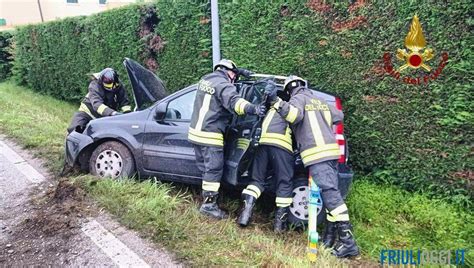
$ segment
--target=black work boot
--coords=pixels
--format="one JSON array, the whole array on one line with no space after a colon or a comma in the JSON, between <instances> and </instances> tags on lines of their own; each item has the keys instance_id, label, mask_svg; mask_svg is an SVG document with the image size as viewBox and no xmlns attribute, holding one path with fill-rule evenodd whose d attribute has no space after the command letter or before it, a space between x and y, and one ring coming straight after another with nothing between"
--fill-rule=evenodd
<instances>
[{"instance_id":1,"label":"black work boot","mask_svg":"<svg viewBox=\"0 0 474 268\"><path fill-rule=\"evenodd\" d=\"M279 233L281 233L287 230L287 222L289 210L289 207L277 207L275 214L274 228L274 232Z\"/></svg>"},{"instance_id":2,"label":"black work boot","mask_svg":"<svg viewBox=\"0 0 474 268\"><path fill-rule=\"evenodd\" d=\"M327 220L325 222L325 229L323 233L322 244L327 248L332 248L336 240L337 236L337 226L336 222L331 222Z\"/></svg>"},{"instance_id":3,"label":"black work boot","mask_svg":"<svg viewBox=\"0 0 474 268\"><path fill-rule=\"evenodd\" d=\"M202 194L203 198L203 202L199 210L201 214L218 219L224 219L228 217L228 214L224 211L219 208L217 202L218 196L218 192L210 191L203 191Z\"/></svg>"},{"instance_id":4,"label":"black work boot","mask_svg":"<svg viewBox=\"0 0 474 268\"><path fill-rule=\"evenodd\" d=\"M253 206L254 207L256 202L256 198L253 196L246 194L242 194L243 207L237 222L240 226L245 227L250 223L251 218L253 210Z\"/></svg>"},{"instance_id":5,"label":"black work boot","mask_svg":"<svg viewBox=\"0 0 474 268\"><path fill-rule=\"evenodd\" d=\"M344 258L351 257L359 255L359 249L354 239L352 231L352 225L347 221L342 222L337 222L337 229L339 238L334 247L332 254L339 258Z\"/></svg>"}]
</instances>

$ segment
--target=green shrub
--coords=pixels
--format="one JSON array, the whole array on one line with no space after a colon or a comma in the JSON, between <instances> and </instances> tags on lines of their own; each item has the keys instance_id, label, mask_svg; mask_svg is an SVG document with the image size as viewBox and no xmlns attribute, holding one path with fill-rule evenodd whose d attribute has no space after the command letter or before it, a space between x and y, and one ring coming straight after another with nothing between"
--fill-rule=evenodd
<instances>
[{"instance_id":1,"label":"green shrub","mask_svg":"<svg viewBox=\"0 0 474 268\"><path fill-rule=\"evenodd\" d=\"M11 75L11 71L12 63L13 59L11 54L12 46L13 33L8 31L0 31L0 81L4 80L10 76Z\"/></svg>"},{"instance_id":2,"label":"green shrub","mask_svg":"<svg viewBox=\"0 0 474 268\"><path fill-rule=\"evenodd\" d=\"M101 70L106 67L116 68L122 76L126 76L122 63L125 56L143 61L149 56L149 51L145 42L141 37L144 19L151 10L146 6L132 5L124 8L120 8L86 17L74 17L41 24L19 27L16 39L16 46L14 68L14 74L18 81L29 86L38 92L48 94L60 99L77 101L83 97L87 89L90 74ZM153 35L152 31L147 31L148 36Z\"/></svg>"},{"instance_id":3,"label":"green shrub","mask_svg":"<svg viewBox=\"0 0 474 268\"><path fill-rule=\"evenodd\" d=\"M166 83L167 89L173 92L198 81L201 76L212 70L211 30L210 27L210 6L207 2L199 1L159 1L156 5L160 20L157 30L165 42L165 48L156 56L159 64L158 74Z\"/></svg>"},{"instance_id":4,"label":"green shrub","mask_svg":"<svg viewBox=\"0 0 474 268\"><path fill-rule=\"evenodd\" d=\"M425 195L408 193L396 187L381 187L364 179L355 182L353 186L347 202L349 207L351 220L354 224L356 237L361 248L371 256L378 256L382 249L420 249L437 250L448 249L452 251L459 249L468 249L465 258L471 266L474 261L474 253L471 249L474 244L472 236L474 229L474 215L466 210L461 210L457 207L437 199L430 199Z\"/></svg>"},{"instance_id":5,"label":"green shrub","mask_svg":"<svg viewBox=\"0 0 474 268\"><path fill-rule=\"evenodd\" d=\"M346 116L346 132L351 153L350 160L358 174L370 174L373 180L400 185L409 190L428 192L463 206L472 206L474 165L472 150L474 127L472 97L473 79L471 33L474 22L468 11L474 8L472 1L459 1L452 3L426 1L398 2L383 1L361 4L367 1L357 1L351 6L347 0L333 5L328 1L313 0L305 3L282 1L239 1L227 2L220 5L223 57L230 58L240 64L262 73L283 74L297 74L306 78L313 84L338 95L342 98ZM442 51L449 52L449 61L439 78L428 85L407 85L389 76L383 70L383 54L390 51L394 65L400 64L395 56L397 48L404 48L404 40L408 32L414 14L419 16L428 47L434 49L435 57L427 63L434 69L439 65ZM408 70L403 74L413 76L422 75L422 71Z\"/></svg>"}]
</instances>

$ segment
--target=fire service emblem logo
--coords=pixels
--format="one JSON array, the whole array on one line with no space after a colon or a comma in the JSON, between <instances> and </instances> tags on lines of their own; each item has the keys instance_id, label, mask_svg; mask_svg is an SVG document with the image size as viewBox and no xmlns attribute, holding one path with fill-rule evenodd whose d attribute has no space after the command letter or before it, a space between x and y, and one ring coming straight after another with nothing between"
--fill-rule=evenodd
<instances>
[{"instance_id":1,"label":"fire service emblem logo","mask_svg":"<svg viewBox=\"0 0 474 268\"><path fill-rule=\"evenodd\" d=\"M435 54L432 48L426 48L426 42L418 16L416 14L413 18L410 29L405 39L405 49L398 49L396 56L398 60L404 62L397 70L392 66L391 55L388 51L384 55L384 68L387 73L393 77L407 84L427 84L431 81L436 79L439 76L446 65L448 60L448 55L445 51L441 55L441 60L439 65L433 72L432 69L428 64ZM408 69L420 69L424 70L425 74L417 77L411 77L407 76L401 77L401 73Z\"/></svg>"}]
</instances>

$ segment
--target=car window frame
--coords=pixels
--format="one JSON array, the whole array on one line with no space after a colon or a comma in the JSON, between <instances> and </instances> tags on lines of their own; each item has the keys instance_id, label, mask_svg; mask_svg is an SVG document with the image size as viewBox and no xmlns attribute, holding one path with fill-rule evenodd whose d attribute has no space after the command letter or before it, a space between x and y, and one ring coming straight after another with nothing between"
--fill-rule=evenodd
<instances>
[{"instance_id":1,"label":"car window frame","mask_svg":"<svg viewBox=\"0 0 474 268\"><path fill-rule=\"evenodd\" d=\"M154 115L159 104L163 102L167 103L166 104L166 110L168 110L168 107L170 102L187 94L197 90L197 84L193 84L172 94L161 100L156 102L152 107L150 107L152 110L152 114ZM166 122L182 122L186 123L191 121L191 119L171 119L165 118L161 121ZM153 121L156 121L153 116Z\"/></svg>"}]
</instances>

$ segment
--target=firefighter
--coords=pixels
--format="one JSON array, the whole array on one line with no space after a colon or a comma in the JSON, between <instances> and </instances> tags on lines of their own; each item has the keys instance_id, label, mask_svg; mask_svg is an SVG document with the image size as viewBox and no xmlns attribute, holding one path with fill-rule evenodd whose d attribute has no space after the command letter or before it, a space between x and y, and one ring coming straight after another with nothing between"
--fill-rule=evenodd
<instances>
[{"instance_id":1,"label":"firefighter","mask_svg":"<svg viewBox=\"0 0 474 268\"><path fill-rule=\"evenodd\" d=\"M321 190L322 197L327 213L327 220L326 229L323 239L324 245L333 249L333 254L338 257L349 257L359 255L359 250L353 236L352 229L349 219L348 209L338 188L337 160L341 154L333 130L333 124L343 120L343 113L316 96L307 87L306 81L296 76L290 76L285 80L284 89L291 97L288 103L272 95L270 101L273 107L292 127L304 166L308 168L313 179Z\"/></svg>"},{"instance_id":2,"label":"firefighter","mask_svg":"<svg viewBox=\"0 0 474 268\"><path fill-rule=\"evenodd\" d=\"M268 166L271 166L274 172L273 177L276 181L276 208L274 224L274 231L278 233L287 230L287 220L290 206L292 202L292 193L293 187L291 179L293 178L294 170L294 162L291 131L288 122L279 114L275 108L270 108L262 123L262 131L254 161L252 171L252 180L248 186L243 190L242 194L243 208L237 222L244 227L249 224L256 201L264 190L264 181L267 177ZM271 81L266 89L267 95L276 96L275 84Z\"/></svg>"},{"instance_id":3,"label":"firefighter","mask_svg":"<svg viewBox=\"0 0 474 268\"><path fill-rule=\"evenodd\" d=\"M117 115L131 111L131 107L125 90L119 79L117 72L111 68L106 68L99 73L94 73L88 88L88 92L82 101L78 111L74 115L71 123L67 130L70 133L75 130L78 132L82 133L89 121L100 117Z\"/></svg>"},{"instance_id":4,"label":"firefighter","mask_svg":"<svg viewBox=\"0 0 474 268\"><path fill-rule=\"evenodd\" d=\"M199 82L194 104L194 108L189 128L188 139L194 146L196 159L199 170L203 173L202 182L202 192L203 202L200 208L200 212L205 215L218 219L227 218L227 213L220 209L217 204L218 192L223 174L224 162L224 134L232 116L232 112L238 115L251 114L255 114L264 117L266 110L265 105L255 105L250 103L244 99L240 98L236 88L233 84L240 73L249 73L247 72L240 72L235 63L229 60L223 59L214 67L214 72L206 75Z\"/></svg>"}]
</instances>

